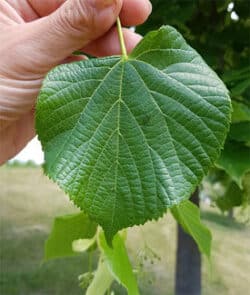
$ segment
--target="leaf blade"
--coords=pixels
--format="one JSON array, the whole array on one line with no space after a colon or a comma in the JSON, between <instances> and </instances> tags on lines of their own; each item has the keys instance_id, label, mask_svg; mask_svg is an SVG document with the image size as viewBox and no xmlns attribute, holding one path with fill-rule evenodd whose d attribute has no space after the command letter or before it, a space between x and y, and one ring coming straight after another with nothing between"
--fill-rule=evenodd
<instances>
[{"instance_id":1,"label":"leaf blade","mask_svg":"<svg viewBox=\"0 0 250 295\"><path fill-rule=\"evenodd\" d=\"M227 141L223 150L220 157L216 163L216 165L227 172L238 185L241 189L243 188L242 184L242 180L245 174L250 171L250 147L244 145L244 144L237 142L231 141Z\"/></svg>"},{"instance_id":2,"label":"leaf blade","mask_svg":"<svg viewBox=\"0 0 250 295\"><path fill-rule=\"evenodd\" d=\"M38 100L36 124L38 133L44 149L46 162L45 172L67 192L74 203L88 214L103 227L107 238L111 240L118 230L137 224L142 224L149 220L159 218L169 208L188 198L212 164L218 157L229 127L230 103L227 90L214 72L208 67L195 50L188 46L180 34L172 28L167 26L146 36L135 49L127 61L122 61L117 57L89 60L75 64L60 66L48 75Z\"/></svg>"}]
</instances>

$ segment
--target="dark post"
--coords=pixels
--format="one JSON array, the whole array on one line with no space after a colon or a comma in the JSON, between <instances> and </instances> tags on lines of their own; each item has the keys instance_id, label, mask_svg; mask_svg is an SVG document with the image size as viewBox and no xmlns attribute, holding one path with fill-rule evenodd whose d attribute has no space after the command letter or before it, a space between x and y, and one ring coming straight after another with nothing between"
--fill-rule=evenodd
<instances>
[{"instance_id":1,"label":"dark post","mask_svg":"<svg viewBox=\"0 0 250 295\"><path fill-rule=\"evenodd\" d=\"M232 208L228 210L228 217L230 221L231 219L231 222L234 218L234 212L233 208Z\"/></svg>"},{"instance_id":2,"label":"dark post","mask_svg":"<svg viewBox=\"0 0 250 295\"><path fill-rule=\"evenodd\" d=\"M176 265L175 286L175 295L201 295L201 256L197 246L195 242L191 236L185 233L178 224L178 232ZM199 193L197 189L193 194L190 200L198 206L199 206Z\"/></svg>"}]
</instances>

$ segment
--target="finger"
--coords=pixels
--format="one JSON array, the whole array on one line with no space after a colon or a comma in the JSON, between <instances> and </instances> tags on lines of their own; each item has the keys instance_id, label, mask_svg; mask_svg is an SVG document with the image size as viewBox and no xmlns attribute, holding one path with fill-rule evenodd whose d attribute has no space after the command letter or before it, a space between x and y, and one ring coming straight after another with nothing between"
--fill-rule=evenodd
<instances>
[{"instance_id":1,"label":"finger","mask_svg":"<svg viewBox=\"0 0 250 295\"><path fill-rule=\"evenodd\" d=\"M9 159L16 155L19 151L23 149L28 142L35 136L34 119L34 111L30 111L30 112L24 115L18 120L6 128L2 130L0 128L0 136L1 140L0 149L0 165L7 161Z\"/></svg>"},{"instance_id":2,"label":"finger","mask_svg":"<svg viewBox=\"0 0 250 295\"><path fill-rule=\"evenodd\" d=\"M87 56L83 55L72 55L68 57L61 62L61 64L65 64L75 62L84 60L88 59Z\"/></svg>"},{"instance_id":3,"label":"finger","mask_svg":"<svg viewBox=\"0 0 250 295\"><path fill-rule=\"evenodd\" d=\"M152 10L152 6L149 0L123 0L122 8L120 16L122 24L126 26L131 26L140 24L144 22L148 17ZM66 0L28 0L34 11L41 17L49 15L62 5ZM83 0L81 1L87 1Z\"/></svg>"},{"instance_id":4,"label":"finger","mask_svg":"<svg viewBox=\"0 0 250 295\"><path fill-rule=\"evenodd\" d=\"M44 1L38 0L28 0L29 3L35 12L41 17L47 16L53 12L63 4L66 0L42 0Z\"/></svg>"},{"instance_id":5,"label":"finger","mask_svg":"<svg viewBox=\"0 0 250 295\"><path fill-rule=\"evenodd\" d=\"M33 10L31 6L27 0L5 0L14 9L25 22L29 22L39 18L39 15Z\"/></svg>"},{"instance_id":6,"label":"finger","mask_svg":"<svg viewBox=\"0 0 250 295\"><path fill-rule=\"evenodd\" d=\"M112 28L107 34L91 43L86 46L82 49L84 52L93 56L99 56L116 55L120 55L121 51L119 39L118 35L117 30L116 28ZM142 38L140 35L135 33L128 29L123 29L124 40L125 42L126 48L128 53L132 51L132 50Z\"/></svg>"},{"instance_id":7,"label":"finger","mask_svg":"<svg viewBox=\"0 0 250 295\"><path fill-rule=\"evenodd\" d=\"M15 11L11 5L7 2L0 1L0 21L1 27L2 29L4 25L10 25L23 23L23 21L19 14Z\"/></svg>"},{"instance_id":8,"label":"finger","mask_svg":"<svg viewBox=\"0 0 250 295\"><path fill-rule=\"evenodd\" d=\"M121 23L125 26L133 26L141 24L146 21L152 10L152 5L150 1L148 0L124 0L122 8L120 14Z\"/></svg>"},{"instance_id":9,"label":"finger","mask_svg":"<svg viewBox=\"0 0 250 295\"><path fill-rule=\"evenodd\" d=\"M18 63L22 63L23 73L24 76L26 71L29 75L34 74L34 68L37 76L44 74L54 66L59 63L77 49L81 48L106 33L115 22L121 8L122 0L68 0L57 10L48 16L35 21L31 23L26 23L15 28L15 42L16 46L8 52L7 58L10 64L16 60L15 55L22 53L22 60Z\"/></svg>"}]
</instances>

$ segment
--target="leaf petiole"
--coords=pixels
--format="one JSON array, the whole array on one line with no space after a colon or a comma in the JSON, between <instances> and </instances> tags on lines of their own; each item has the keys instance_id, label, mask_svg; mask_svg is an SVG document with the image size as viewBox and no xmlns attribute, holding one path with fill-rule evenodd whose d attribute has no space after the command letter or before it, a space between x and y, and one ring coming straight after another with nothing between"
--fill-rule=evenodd
<instances>
[{"instance_id":1,"label":"leaf petiole","mask_svg":"<svg viewBox=\"0 0 250 295\"><path fill-rule=\"evenodd\" d=\"M118 16L116 23L117 21L117 27L119 38L122 55L122 58L125 60L129 59L128 58L127 52L124 40L124 36L123 35L121 23L119 18Z\"/></svg>"}]
</instances>

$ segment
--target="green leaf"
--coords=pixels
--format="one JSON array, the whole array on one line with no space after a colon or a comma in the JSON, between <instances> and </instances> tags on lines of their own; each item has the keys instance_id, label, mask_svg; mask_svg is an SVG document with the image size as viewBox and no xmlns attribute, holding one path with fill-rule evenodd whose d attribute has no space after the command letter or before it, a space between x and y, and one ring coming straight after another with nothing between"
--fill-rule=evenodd
<instances>
[{"instance_id":1,"label":"green leaf","mask_svg":"<svg viewBox=\"0 0 250 295\"><path fill-rule=\"evenodd\" d=\"M242 205L243 201L243 193L238 186L233 180L228 187L225 193L222 197L218 197L216 200L216 203L219 208L223 211L226 211L236 206L238 206Z\"/></svg>"},{"instance_id":2,"label":"green leaf","mask_svg":"<svg viewBox=\"0 0 250 295\"><path fill-rule=\"evenodd\" d=\"M126 287L129 295L139 295L139 291L133 270L130 262L128 256L125 246L124 241L120 234L118 233L114 236L112 249L107 243L103 232L101 231L99 234L99 244L105 261L107 265L109 270L115 279L121 284Z\"/></svg>"},{"instance_id":3,"label":"green leaf","mask_svg":"<svg viewBox=\"0 0 250 295\"><path fill-rule=\"evenodd\" d=\"M184 201L177 206L176 206L171 209L172 214L176 220L182 227L185 232L191 235L197 244L199 249L201 253L205 254L208 258L210 257L211 249L212 236L210 231L205 225L201 223L200 217L200 213L199 209L196 205L189 201Z\"/></svg>"},{"instance_id":4,"label":"green leaf","mask_svg":"<svg viewBox=\"0 0 250 295\"><path fill-rule=\"evenodd\" d=\"M76 255L72 248L72 241L79 239L88 239L92 238L95 234L97 229L97 224L93 222L83 213L76 213L78 214L67 215L54 218L54 224L50 235L45 245L45 260L62 257Z\"/></svg>"},{"instance_id":5,"label":"green leaf","mask_svg":"<svg viewBox=\"0 0 250 295\"><path fill-rule=\"evenodd\" d=\"M107 290L108 290L114 279L109 270L107 264L104 260L102 256L101 256L99 260L98 267L95 273L94 274L94 278L90 285L89 286L86 292L86 295L104 295Z\"/></svg>"},{"instance_id":6,"label":"green leaf","mask_svg":"<svg viewBox=\"0 0 250 295\"><path fill-rule=\"evenodd\" d=\"M230 128L229 137L230 139L242 142L250 142L250 121L242 121L244 122L235 123L231 124Z\"/></svg>"},{"instance_id":7,"label":"green leaf","mask_svg":"<svg viewBox=\"0 0 250 295\"><path fill-rule=\"evenodd\" d=\"M218 157L229 127L229 119L231 110L228 92L217 76L205 63L195 50L191 48L174 28L167 26L150 33L141 41L127 60L116 57L89 60L57 67L46 78L36 106L36 128L45 153L45 173L62 188L79 207L104 228L107 239L110 241L118 230L158 218L169 208L188 198L212 164Z\"/></svg>"},{"instance_id":8,"label":"green leaf","mask_svg":"<svg viewBox=\"0 0 250 295\"><path fill-rule=\"evenodd\" d=\"M250 147L248 147L240 143L233 141L227 141L222 152L220 157L217 162L217 166L226 171L238 185L242 190L242 179L245 173L249 171L250 171Z\"/></svg>"}]
</instances>

